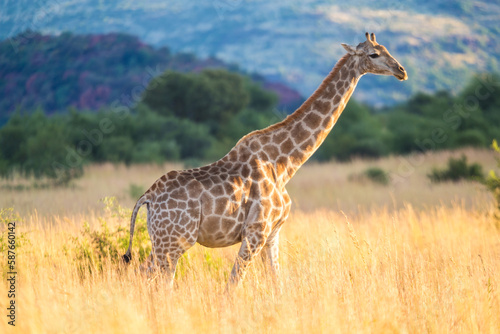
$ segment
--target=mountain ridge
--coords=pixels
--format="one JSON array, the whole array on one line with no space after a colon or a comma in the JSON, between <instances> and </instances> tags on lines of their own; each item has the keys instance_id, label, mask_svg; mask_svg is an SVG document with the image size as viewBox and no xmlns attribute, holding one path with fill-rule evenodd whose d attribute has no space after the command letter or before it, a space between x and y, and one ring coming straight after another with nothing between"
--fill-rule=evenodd
<instances>
[{"instance_id":1,"label":"mountain ridge","mask_svg":"<svg viewBox=\"0 0 500 334\"><path fill-rule=\"evenodd\" d=\"M96 110L109 106L115 101L125 105L132 105L139 101L150 80L161 75L166 70L173 70L181 72L198 72L207 68L221 68L244 75L237 65L226 63L214 57L199 58L189 53L172 53L167 47L155 48L141 41L138 37L122 33L94 34L82 35L66 32L56 36L27 31L17 36L0 42L0 77L6 79L0 81L0 95L4 96L0 102L0 118L6 119L14 109L31 110L41 107L47 113L64 111L71 107L81 110ZM279 99L279 106L295 106L303 100L299 93L281 83L269 81L257 74L252 74L251 79L267 89L276 93Z\"/></svg>"},{"instance_id":2,"label":"mountain ridge","mask_svg":"<svg viewBox=\"0 0 500 334\"><path fill-rule=\"evenodd\" d=\"M430 92L443 89L458 92L474 72L497 71L500 58L499 28L500 6L497 2L460 0L450 3L437 3L431 0L396 2L387 0L373 1L363 0L344 3L319 0L298 0L267 2L262 0L244 1L239 0L191 1L164 1L156 0L140 3L123 0L102 1L94 0L73 1L67 0L53 0L44 5L23 0L6 2L0 24L5 37L15 35L30 25L43 32L56 33L69 30L79 33L104 33L114 31L133 33L141 39L158 47L168 46L176 52L192 52L201 57L215 56L229 63L237 63L248 72L258 71L266 77L283 82L300 91L303 96L310 95L342 55L341 42L355 44L362 41L366 30L375 32L380 43L386 45L393 54L408 70L410 79L404 86L387 79L375 77L361 81L354 97L374 105L392 104L404 100L418 91Z\"/></svg>"}]
</instances>

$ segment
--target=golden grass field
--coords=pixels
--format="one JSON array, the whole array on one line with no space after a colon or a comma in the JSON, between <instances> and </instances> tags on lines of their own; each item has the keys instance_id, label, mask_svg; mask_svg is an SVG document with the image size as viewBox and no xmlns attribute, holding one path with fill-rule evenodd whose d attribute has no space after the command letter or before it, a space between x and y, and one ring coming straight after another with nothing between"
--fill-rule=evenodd
<instances>
[{"instance_id":1,"label":"golden grass field","mask_svg":"<svg viewBox=\"0 0 500 334\"><path fill-rule=\"evenodd\" d=\"M6 250L0 254L3 273L0 288L0 307L3 311L0 332L39 333L279 333L500 333L500 225L493 215L495 202L485 187L473 182L431 184L426 176L433 166L445 166L448 157L465 153L470 162L480 162L486 171L497 167L492 152L487 150L464 150L401 158L391 157L373 161L357 160L348 163L306 164L287 187L294 201L292 213L281 234L280 255L282 293L276 288L260 260L252 266L243 283L229 295L224 290L238 248L210 249L196 246L189 250L179 263L174 289L169 289L160 278L148 279L135 271L139 264L136 260L126 269L104 257L101 269L79 257L78 242L85 242L84 224L88 224L90 231L102 229L104 223L112 230L121 225L128 232L128 216L135 201L128 192L131 184L146 188L166 171L179 165L125 167L109 165L87 167L84 177L67 189L8 190L5 186L17 181L1 181L0 208L15 208L2 213L2 221L16 220L18 245L16 263L17 276L16 297L17 314L15 331L7 323ZM386 187L353 176L370 166L378 166L393 174L393 182ZM101 198L112 195L125 210L104 208ZM402 167L401 159L417 161L414 170Z\"/></svg>"}]
</instances>

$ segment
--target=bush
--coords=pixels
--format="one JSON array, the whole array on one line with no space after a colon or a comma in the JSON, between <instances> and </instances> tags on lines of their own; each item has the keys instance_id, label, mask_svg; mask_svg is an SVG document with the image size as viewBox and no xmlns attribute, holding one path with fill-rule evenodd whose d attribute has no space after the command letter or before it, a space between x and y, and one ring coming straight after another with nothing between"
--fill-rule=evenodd
<instances>
[{"instance_id":1,"label":"bush","mask_svg":"<svg viewBox=\"0 0 500 334\"><path fill-rule=\"evenodd\" d=\"M76 161L71 167L64 165L71 153L67 146L69 130L59 117L48 118L40 109L35 112L26 116L16 112L4 127L0 128L0 176L7 178L17 173L25 177L33 176L37 179L47 179L51 185L68 185L71 180L82 175L83 158Z\"/></svg>"},{"instance_id":2,"label":"bush","mask_svg":"<svg viewBox=\"0 0 500 334\"><path fill-rule=\"evenodd\" d=\"M500 177L498 177L496 173L492 170L491 170L488 177L485 181L485 183L488 189L492 192L495 199L497 203L497 209L496 218L500 220ZM496 153L500 153L500 149L496 140L493 140L492 147ZM497 160L498 167L500 167L500 158L496 158Z\"/></svg>"},{"instance_id":3,"label":"bush","mask_svg":"<svg viewBox=\"0 0 500 334\"><path fill-rule=\"evenodd\" d=\"M390 178L388 174L382 169L378 167L371 167L367 169L366 169L363 174L370 180L375 183L382 184L380 185L385 185L389 184L390 180Z\"/></svg>"},{"instance_id":4,"label":"bush","mask_svg":"<svg viewBox=\"0 0 500 334\"><path fill-rule=\"evenodd\" d=\"M378 167L370 167L360 173L356 173L349 175L348 179L351 181L358 182L363 184L368 181L377 184L387 186L390 182L390 177L387 172L382 169Z\"/></svg>"},{"instance_id":5,"label":"bush","mask_svg":"<svg viewBox=\"0 0 500 334\"><path fill-rule=\"evenodd\" d=\"M82 231L82 235L73 239L75 245L76 259L79 263L80 274L84 274L96 270L101 272L105 263L117 264L121 261L121 257L127 250L129 243L130 234L129 234L131 210L125 210L119 205L114 197L108 197L103 199L106 209L106 218L99 218L100 226L97 230L92 230L87 222L85 223ZM138 215L136 220L133 244L133 258L137 258L141 263L148 256L151 250L146 220L144 216ZM106 220L111 218L118 218L120 222L116 227L110 228Z\"/></svg>"},{"instance_id":6,"label":"bush","mask_svg":"<svg viewBox=\"0 0 500 334\"><path fill-rule=\"evenodd\" d=\"M455 159L451 157L448 161L448 167L443 169L438 169L434 168L430 174L428 174L429 179L433 182L440 182L451 181L456 182L462 180L467 180L480 181L484 180L484 177L481 164L476 163L468 164L466 155L462 155L461 158Z\"/></svg>"},{"instance_id":7,"label":"bush","mask_svg":"<svg viewBox=\"0 0 500 334\"><path fill-rule=\"evenodd\" d=\"M143 186L132 183L132 184L129 185L129 193L130 197L134 200L138 200L145 192L145 188Z\"/></svg>"}]
</instances>

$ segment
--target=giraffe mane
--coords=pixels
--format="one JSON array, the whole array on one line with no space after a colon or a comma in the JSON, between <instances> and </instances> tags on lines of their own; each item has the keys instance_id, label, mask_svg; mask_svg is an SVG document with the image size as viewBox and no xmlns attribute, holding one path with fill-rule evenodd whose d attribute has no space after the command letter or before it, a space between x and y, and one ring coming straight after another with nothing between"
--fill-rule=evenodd
<instances>
[{"instance_id":1,"label":"giraffe mane","mask_svg":"<svg viewBox=\"0 0 500 334\"><path fill-rule=\"evenodd\" d=\"M291 114L287 116L284 120L277 123L271 125L265 128L260 130L256 130L246 135L240 139L236 145L240 144L242 142L246 139L253 136L265 134L273 131L281 127L285 126L296 119L311 106L314 101L321 95L334 77L340 70L346 62L350 55L346 54L339 60L331 71L311 96L298 108Z\"/></svg>"}]
</instances>

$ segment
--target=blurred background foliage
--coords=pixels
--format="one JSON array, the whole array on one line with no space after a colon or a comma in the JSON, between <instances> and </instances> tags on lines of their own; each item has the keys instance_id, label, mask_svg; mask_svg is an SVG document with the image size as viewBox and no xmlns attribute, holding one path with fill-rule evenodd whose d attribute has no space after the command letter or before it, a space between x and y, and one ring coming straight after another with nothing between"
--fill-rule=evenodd
<instances>
[{"instance_id":1,"label":"blurred background foliage","mask_svg":"<svg viewBox=\"0 0 500 334\"><path fill-rule=\"evenodd\" d=\"M0 80L1 101L0 154L0 175L7 178L17 174L29 177L47 177L65 185L73 178L81 175L85 164L107 162L131 164L136 163L162 163L166 161L183 161L190 167L221 158L245 134L277 122L293 111L303 100L297 92L283 84L270 83L257 73L249 74L240 70L237 65L225 63L214 58L200 59L189 53L171 53L168 48L154 49L132 36L123 34L89 35L82 36L65 33L58 36L48 36L33 32L30 39L18 43L15 54L8 39L0 43L0 75L8 80ZM313 158L320 161L345 160L354 157L378 157L391 154L407 154L411 152L455 148L466 146L487 147L494 138L500 138L500 78L496 73L475 74L458 94L443 90L430 93L418 92L404 102L382 107L375 107L351 99L337 125Z\"/></svg>"}]
</instances>

